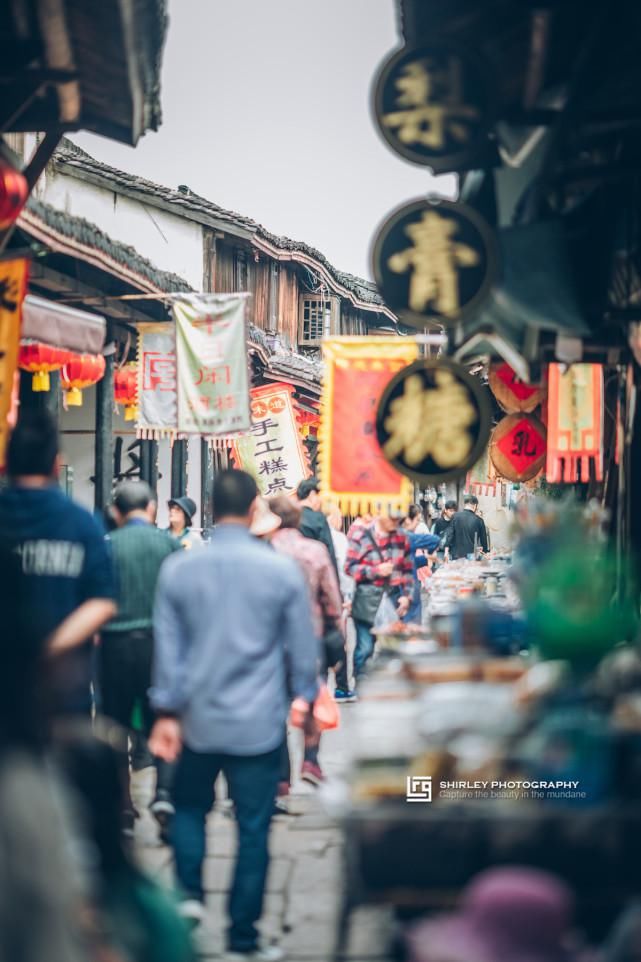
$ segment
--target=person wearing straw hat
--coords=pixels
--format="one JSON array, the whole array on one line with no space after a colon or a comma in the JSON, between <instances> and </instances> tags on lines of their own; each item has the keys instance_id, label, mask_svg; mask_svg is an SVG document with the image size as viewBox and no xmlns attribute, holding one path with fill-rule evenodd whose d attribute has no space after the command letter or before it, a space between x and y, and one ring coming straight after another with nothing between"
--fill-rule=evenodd
<instances>
[{"instance_id":1,"label":"person wearing straw hat","mask_svg":"<svg viewBox=\"0 0 641 962\"><path fill-rule=\"evenodd\" d=\"M273 535L281 526L281 518L272 512L267 501L264 497L260 496L256 499L256 507L250 528L250 533L262 540L269 541Z\"/></svg>"}]
</instances>

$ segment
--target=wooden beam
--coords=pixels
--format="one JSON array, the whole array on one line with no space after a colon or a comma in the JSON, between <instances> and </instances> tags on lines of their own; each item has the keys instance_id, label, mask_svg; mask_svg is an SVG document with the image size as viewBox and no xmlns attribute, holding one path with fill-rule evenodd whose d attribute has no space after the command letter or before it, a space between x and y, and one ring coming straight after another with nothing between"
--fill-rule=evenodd
<instances>
[{"instance_id":1,"label":"wooden beam","mask_svg":"<svg viewBox=\"0 0 641 962\"><path fill-rule=\"evenodd\" d=\"M29 163L22 172L27 181L30 194L35 185L62 139L62 132L57 130L47 131L43 140L39 145Z\"/></svg>"},{"instance_id":2,"label":"wooden beam","mask_svg":"<svg viewBox=\"0 0 641 962\"><path fill-rule=\"evenodd\" d=\"M95 444L95 509L102 512L110 502L113 487L114 453L113 422L115 353L110 353L105 356L105 372L103 377L97 384L95 426L96 435ZM113 339L112 325L107 323L106 342L110 343Z\"/></svg>"},{"instance_id":3,"label":"wooden beam","mask_svg":"<svg viewBox=\"0 0 641 962\"><path fill-rule=\"evenodd\" d=\"M34 261L31 267L29 277L30 282L36 286L45 290L65 294L64 302L77 301L77 306L103 313L115 319L121 319L133 322L146 322L158 320L155 316L147 314L133 307L129 307L129 302L118 301L108 296L105 292L50 267ZM85 304L83 298L91 299L91 303Z\"/></svg>"}]
</instances>

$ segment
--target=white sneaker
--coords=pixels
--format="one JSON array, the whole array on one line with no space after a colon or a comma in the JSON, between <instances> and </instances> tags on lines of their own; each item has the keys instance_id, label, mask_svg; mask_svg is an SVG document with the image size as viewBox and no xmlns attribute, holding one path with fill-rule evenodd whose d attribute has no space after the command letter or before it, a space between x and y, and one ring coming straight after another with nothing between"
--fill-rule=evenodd
<instances>
[{"instance_id":1,"label":"white sneaker","mask_svg":"<svg viewBox=\"0 0 641 962\"><path fill-rule=\"evenodd\" d=\"M204 917L204 908L203 903L195 899L187 899L180 902L178 906L178 914L193 927L197 927L202 921Z\"/></svg>"},{"instance_id":2,"label":"white sneaker","mask_svg":"<svg viewBox=\"0 0 641 962\"><path fill-rule=\"evenodd\" d=\"M252 952L244 953L230 951L226 953L224 958L230 962L247 962L248 959L251 962L282 962L285 958L285 951L279 946L274 944L270 944L256 947Z\"/></svg>"}]
</instances>

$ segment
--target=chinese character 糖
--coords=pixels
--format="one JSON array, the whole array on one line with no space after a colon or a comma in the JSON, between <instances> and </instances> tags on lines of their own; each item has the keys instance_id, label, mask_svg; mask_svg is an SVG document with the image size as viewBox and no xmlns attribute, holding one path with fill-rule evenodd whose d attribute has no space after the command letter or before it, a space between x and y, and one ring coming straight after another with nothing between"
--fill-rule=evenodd
<instances>
[{"instance_id":1,"label":"chinese character \u7cd6","mask_svg":"<svg viewBox=\"0 0 641 962\"><path fill-rule=\"evenodd\" d=\"M390 403L390 414L384 422L384 428L391 435L382 448L387 457L392 459L402 457L411 467L419 465L428 455L443 469L452 468L464 462L472 450L473 439L468 430L477 420L477 413L463 385L459 384L450 372L442 370L435 373L435 387L425 389L420 375L411 375L405 382L403 395Z\"/></svg>"}]
</instances>

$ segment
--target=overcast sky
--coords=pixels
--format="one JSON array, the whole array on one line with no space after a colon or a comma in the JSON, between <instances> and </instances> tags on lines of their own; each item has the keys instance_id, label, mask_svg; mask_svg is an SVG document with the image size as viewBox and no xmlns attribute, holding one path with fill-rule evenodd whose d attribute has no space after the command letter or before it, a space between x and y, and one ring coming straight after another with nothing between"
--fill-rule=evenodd
<instances>
[{"instance_id":1,"label":"overcast sky","mask_svg":"<svg viewBox=\"0 0 641 962\"><path fill-rule=\"evenodd\" d=\"M80 134L72 138L97 159L171 187L183 184L218 204L249 216L273 232L314 245L339 269L370 278L369 249L376 227L390 210L409 199L435 191L435 180L427 172L395 156L379 137L370 114L370 87L378 65L398 43L395 0L169 0L170 25L164 57L162 84L163 125L158 133L147 133L135 150L92 135ZM445 178L437 189L452 192L451 179Z\"/></svg>"}]
</instances>

